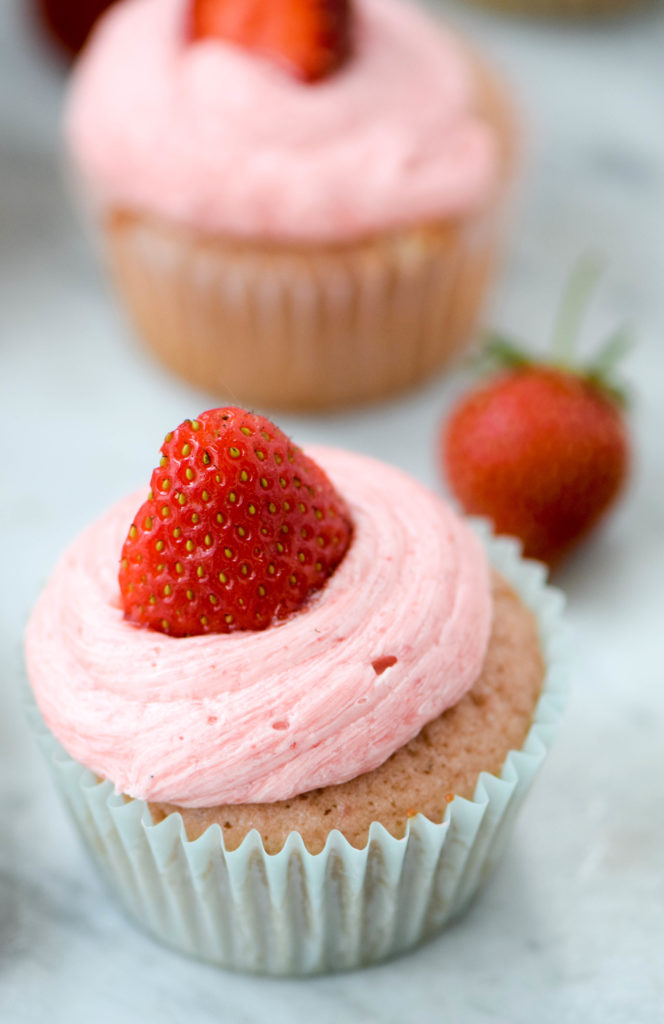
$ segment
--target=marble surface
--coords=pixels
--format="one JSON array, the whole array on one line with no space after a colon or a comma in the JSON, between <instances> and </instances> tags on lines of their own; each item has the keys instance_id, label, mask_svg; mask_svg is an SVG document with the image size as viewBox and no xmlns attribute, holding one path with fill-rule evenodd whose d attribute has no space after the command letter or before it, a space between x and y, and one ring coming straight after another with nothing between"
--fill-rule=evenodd
<instances>
[{"instance_id":1,"label":"marble surface","mask_svg":"<svg viewBox=\"0 0 664 1024\"><path fill-rule=\"evenodd\" d=\"M154 366L134 343L106 289L63 189L58 132L64 77L27 30L25 0L0 3L0 416L5 482L0 518L2 540L0 742L0 1020L9 1024L142 1022L347 1022L447 1021L463 1024L499 1021L511 1024L654 1024L664 1019L664 690L661 671L664 556L664 244L664 61L664 10L601 25L572 28L507 20L461 7L444 7L449 17L476 37L513 83L525 126L525 167L514 204L514 230L490 310L491 322L543 345L563 279L580 254L592 250L606 258L606 275L589 320L586 342L622 320L635 324L640 342L625 367L633 393L634 472L626 498L605 528L557 577L568 596L577 656L573 695L562 734L523 813L503 866L464 919L442 936L397 962L353 974L295 983L235 976L180 959L135 931L107 897L69 824L22 718L18 690L23 677L21 635L29 608L58 552L82 525L120 495L147 478L163 430L205 407L209 399L180 385ZM437 487L433 431L459 384L458 377L370 411L316 420L287 417L281 421L302 443L329 440L391 460Z\"/></svg>"}]
</instances>

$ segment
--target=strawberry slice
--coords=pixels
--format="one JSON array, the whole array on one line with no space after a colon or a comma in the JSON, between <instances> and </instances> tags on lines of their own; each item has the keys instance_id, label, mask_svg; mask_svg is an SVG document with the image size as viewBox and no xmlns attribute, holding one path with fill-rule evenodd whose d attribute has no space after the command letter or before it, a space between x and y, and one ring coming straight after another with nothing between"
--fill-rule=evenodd
<instances>
[{"instance_id":1,"label":"strawberry slice","mask_svg":"<svg viewBox=\"0 0 664 1024\"><path fill-rule=\"evenodd\" d=\"M261 54L283 66L298 78L311 83L327 77L339 68L349 56L351 49L352 16L350 0L192 0L191 15L192 40L216 39L235 44L248 50Z\"/></svg>"},{"instance_id":2,"label":"strawberry slice","mask_svg":"<svg viewBox=\"0 0 664 1024\"><path fill-rule=\"evenodd\" d=\"M352 528L349 510L321 468L294 446L282 431L265 418L237 408L210 409L195 420L187 420L165 438L159 467L153 471L149 496L135 515L123 547L118 581L126 620L175 636L263 629L298 610L325 582L343 558L350 543Z\"/></svg>"}]
</instances>

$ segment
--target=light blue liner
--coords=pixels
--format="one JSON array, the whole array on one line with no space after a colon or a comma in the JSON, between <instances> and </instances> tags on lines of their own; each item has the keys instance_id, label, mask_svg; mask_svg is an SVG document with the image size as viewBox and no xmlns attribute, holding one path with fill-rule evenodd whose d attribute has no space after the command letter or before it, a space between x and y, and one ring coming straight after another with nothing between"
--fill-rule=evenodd
<instances>
[{"instance_id":1,"label":"light blue liner","mask_svg":"<svg viewBox=\"0 0 664 1024\"><path fill-rule=\"evenodd\" d=\"M367 847L358 851L337 831L332 831L321 854L310 855L298 833L292 833L280 853L268 856L257 831L251 831L238 849L226 852L222 831L216 824L195 841L187 840L179 813L153 826L146 802L115 796L111 782L98 782L91 772L73 760L45 727L34 704L29 712L60 788L95 862L117 893L129 914L159 940L188 954L224 967L276 975L303 975L364 966L408 949L439 929L466 907L501 856L517 811L550 746L562 715L568 686L567 645L561 619L563 600L561 593L545 585L544 567L520 558L518 544L509 538L493 538L482 521L474 523L486 544L492 565L509 581L536 615L547 672L531 728L522 749L508 753L500 777L482 772L472 800L457 797L449 805L443 822L436 824L419 814L411 819L404 837L396 840L378 822L371 825Z\"/></svg>"}]
</instances>

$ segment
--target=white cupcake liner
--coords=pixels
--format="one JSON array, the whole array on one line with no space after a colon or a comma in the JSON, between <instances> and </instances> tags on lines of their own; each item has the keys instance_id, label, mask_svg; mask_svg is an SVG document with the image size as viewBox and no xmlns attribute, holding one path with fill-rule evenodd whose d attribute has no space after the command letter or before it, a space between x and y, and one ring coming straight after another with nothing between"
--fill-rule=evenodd
<instances>
[{"instance_id":1,"label":"white cupcake liner","mask_svg":"<svg viewBox=\"0 0 664 1024\"><path fill-rule=\"evenodd\" d=\"M111 782L101 781L67 754L44 725L34 704L29 711L59 786L93 858L131 916L155 937L180 951L224 967L276 975L307 975L368 965L408 949L442 927L465 908L500 858L518 809L551 744L564 708L568 677L565 635L561 620L563 595L546 585L544 567L521 559L516 541L492 537L485 523L476 524L488 547L491 563L514 587L536 616L547 671L533 722L522 749L509 752L500 775L480 774L472 801L457 796L448 806L443 823L435 823L420 814L410 819L404 837L396 840L379 822L372 823L366 848L356 850L337 830L331 832L322 852L310 855L298 833L291 833L279 854L267 855L257 830L250 832L237 850L226 851L222 831L216 824L195 841L187 840L181 816L175 813L153 826L147 803L115 795Z\"/></svg>"},{"instance_id":2,"label":"white cupcake liner","mask_svg":"<svg viewBox=\"0 0 664 1024\"><path fill-rule=\"evenodd\" d=\"M629 13L644 8L656 6L657 0L475 0L479 5L511 15L521 15L539 19L560 18L581 21L596 17L603 18Z\"/></svg>"},{"instance_id":3,"label":"white cupcake liner","mask_svg":"<svg viewBox=\"0 0 664 1024\"><path fill-rule=\"evenodd\" d=\"M468 215L463 221L402 229L379 237L334 245L250 243L212 237L135 214L110 213L105 224L106 248L115 284L139 336L165 365L197 386L252 406L297 409L324 409L379 399L410 387L447 365L473 340L499 248L502 224L497 199L488 210Z\"/></svg>"}]
</instances>

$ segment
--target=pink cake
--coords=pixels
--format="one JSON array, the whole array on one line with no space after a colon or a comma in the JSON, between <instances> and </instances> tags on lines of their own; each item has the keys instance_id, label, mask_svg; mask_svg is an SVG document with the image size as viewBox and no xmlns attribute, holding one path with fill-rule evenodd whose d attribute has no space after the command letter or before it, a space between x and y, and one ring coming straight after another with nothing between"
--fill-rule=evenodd
<instances>
[{"instance_id":1,"label":"pink cake","mask_svg":"<svg viewBox=\"0 0 664 1024\"><path fill-rule=\"evenodd\" d=\"M29 680L48 731L43 739L68 801L93 853L132 914L164 941L215 963L277 973L303 973L370 962L416 942L463 908L501 851L504 830L542 757L555 718L555 613L538 571L521 564L509 546L495 549L500 571L492 571L476 533L439 498L396 469L358 455L322 448L312 453L346 503L352 518L351 545L327 581L300 609L265 629L178 637L136 626L123 616L118 583L119 554L143 495L124 500L83 533L62 557L33 610L26 637ZM385 931L385 916L401 924ZM146 544L155 544L146 521Z\"/></svg>"}]
</instances>

